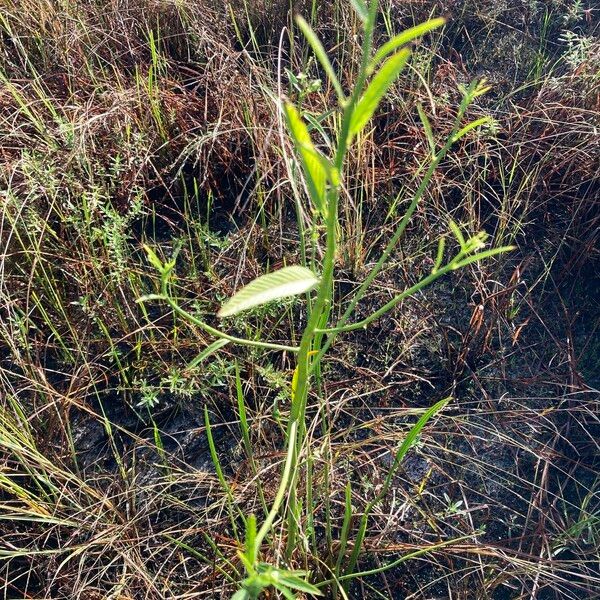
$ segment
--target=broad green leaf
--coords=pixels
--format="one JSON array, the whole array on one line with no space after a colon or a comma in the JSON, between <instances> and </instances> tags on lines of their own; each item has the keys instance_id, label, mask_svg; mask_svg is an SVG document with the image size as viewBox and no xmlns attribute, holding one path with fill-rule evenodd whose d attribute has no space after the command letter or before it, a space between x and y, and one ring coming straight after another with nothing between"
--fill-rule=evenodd
<instances>
[{"instance_id":1,"label":"broad green leaf","mask_svg":"<svg viewBox=\"0 0 600 600\"><path fill-rule=\"evenodd\" d=\"M371 62L372 69L388 55L417 38L441 26L445 23L445 19L441 18L436 18L408 29L395 36L382 46L376 53Z\"/></svg>"},{"instance_id":2,"label":"broad green leaf","mask_svg":"<svg viewBox=\"0 0 600 600\"><path fill-rule=\"evenodd\" d=\"M405 66L410 55L409 49L403 49L394 55L385 62L379 71L373 78L362 97L358 102L354 111L350 128L350 135L354 135L363 129L363 128L371 118L387 91Z\"/></svg>"},{"instance_id":3,"label":"broad green leaf","mask_svg":"<svg viewBox=\"0 0 600 600\"><path fill-rule=\"evenodd\" d=\"M284 104L284 110L289 130L293 139L300 158L310 195L315 207L325 217L327 213L326 192L326 186L328 179L334 185L338 185L339 181L334 168L330 163L314 146L307 128L298 111L291 103Z\"/></svg>"},{"instance_id":4,"label":"broad green leaf","mask_svg":"<svg viewBox=\"0 0 600 600\"><path fill-rule=\"evenodd\" d=\"M298 25L305 37L311 46L318 60L325 71L336 91L338 98L341 103L345 101L345 96L333 67L322 44L317 36L308 23L300 16L295 19Z\"/></svg>"},{"instance_id":5,"label":"broad green leaf","mask_svg":"<svg viewBox=\"0 0 600 600\"><path fill-rule=\"evenodd\" d=\"M365 23L368 19L368 9L366 4L364 0L350 0L352 6L362 22Z\"/></svg>"},{"instance_id":6,"label":"broad green leaf","mask_svg":"<svg viewBox=\"0 0 600 600\"><path fill-rule=\"evenodd\" d=\"M312 271L304 267L298 266L289 266L272 273L261 276L251 282L240 290L225 303L217 314L221 317L231 316L253 307L261 305L271 301L307 292L314 288L318 283L318 279Z\"/></svg>"}]
</instances>

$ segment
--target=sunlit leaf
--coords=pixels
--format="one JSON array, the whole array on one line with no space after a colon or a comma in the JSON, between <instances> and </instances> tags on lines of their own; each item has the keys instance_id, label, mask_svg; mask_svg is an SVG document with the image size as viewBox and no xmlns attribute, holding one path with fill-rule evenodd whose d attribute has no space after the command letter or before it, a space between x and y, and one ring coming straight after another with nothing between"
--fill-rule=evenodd
<instances>
[{"instance_id":1,"label":"sunlit leaf","mask_svg":"<svg viewBox=\"0 0 600 600\"><path fill-rule=\"evenodd\" d=\"M345 96L333 67L322 44L317 36L308 23L300 16L297 16L296 22L309 43L335 89L341 103L345 100Z\"/></svg>"},{"instance_id":2,"label":"sunlit leaf","mask_svg":"<svg viewBox=\"0 0 600 600\"><path fill-rule=\"evenodd\" d=\"M323 595L321 590L293 573L284 571L279 571L279 580L287 586L293 589L310 594L319 596Z\"/></svg>"},{"instance_id":3,"label":"sunlit leaf","mask_svg":"<svg viewBox=\"0 0 600 600\"><path fill-rule=\"evenodd\" d=\"M308 130L297 109L290 103L284 104L284 110L289 130L299 155L306 180L310 196L316 208L324 217L327 213L326 192L327 180L331 181L333 185L338 185L337 176L335 170L328 160L314 147Z\"/></svg>"},{"instance_id":4,"label":"sunlit leaf","mask_svg":"<svg viewBox=\"0 0 600 600\"><path fill-rule=\"evenodd\" d=\"M300 266L290 266L257 278L241 289L224 304L218 313L219 318L234 315L251 308L264 304L273 300L280 299L309 291L315 287L319 280L311 270Z\"/></svg>"},{"instance_id":5,"label":"sunlit leaf","mask_svg":"<svg viewBox=\"0 0 600 600\"><path fill-rule=\"evenodd\" d=\"M368 17L368 9L366 4L364 0L350 0L352 6L363 23L367 21Z\"/></svg>"},{"instance_id":6,"label":"sunlit leaf","mask_svg":"<svg viewBox=\"0 0 600 600\"><path fill-rule=\"evenodd\" d=\"M251 514L246 520L246 533L245 537L246 555L248 561L252 566L256 559L256 535L257 531L256 524L256 519L255 515Z\"/></svg>"},{"instance_id":7,"label":"sunlit leaf","mask_svg":"<svg viewBox=\"0 0 600 600\"><path fill-rule=\"evenodd\" d=\"M371 65L373 68L388 55L417 38L441 26L445 23L445 19L441 18L436 18L408 29L395 36L382 46L376 53L372 60Z\"/></svg>"},{"instance_id":8,"label":"sunlit leaf","mask_svg":"<svg viewBox=\"0 0 600 600\"><path fill-rule=\"evenodd\" d=\"M452 269L458 269L463 267L469 264L483 260L497 255L515 250L516 246L505 246L503 247L499 247L482 252L472 256L468 257L457 262L452 264Z\"/></svg>"},{"instance_id":9,"label":"sunlit leaf","mask_svg":"<svg viewBox=\"0 0 600 600\"><path fill-rule=\"evenodd\" d=\"M383 97L396 79L406 64L410 54L409 49L404 49L394 55L385 62L379 71L373 78L362 97L358 102L353 114L350 129L350 135L354 135L363 129L363 128L371 118L379 105Z\"/></svg>"},{"instance_id":10,"label":"sunlit leaf","mask_svg":"<svg viewBox=\"0 0 600 600\"><path fill-rule=\"evenodd\" d=\"M453 138L453 143L459 140L472 130L486 124L493 124L495 121L491 117L482 117L470 123L469 123L456 133Z\"/></svg>"}]
</instances>

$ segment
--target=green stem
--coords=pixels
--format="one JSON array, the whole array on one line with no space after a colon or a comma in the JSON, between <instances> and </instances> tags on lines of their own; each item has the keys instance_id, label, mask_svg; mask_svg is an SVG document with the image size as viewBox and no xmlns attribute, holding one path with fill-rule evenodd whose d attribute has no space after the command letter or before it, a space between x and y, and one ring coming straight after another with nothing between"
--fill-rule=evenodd
<instances>
[{"instance_id":1,"label":"green stem","mask_svg":"<svg viewBox=\"0 0 600 600\"><path fill-rule=\"evenodd\" d=\"M292 423L289 430L288 445L288 450L280 484L274 501L270 511L258 532L255 539L255 547L256 551L253 555L258 556L258 550L264 538L269 531L283 501L288 487L293 464L293 457L296 445L297 427L297 423Z\"/></svg>"},{"instance_id":2,"label":"green stem","mask_svg":"<svg viewBox=\"0 0 600 600\"><path fill-rule=\"evenodd\" d=\"M463 102L460 107L454 122L453 130L448 137L446 142L434 158L416 191L412 200L399 225L376 264L371 270L360 286L347 309L336 326L326 333L330 334L314 360L314 364L318 363L334 341L339 332L365 327L364 321L346 330L345 324L353 313L357 305L382 268L387 262L392 252L397 245L404 232L409 221L428 186L430 181L440 162L444 159L454 142L454 138L466 111L468 105ZM369 321L370 322L389 310L386 304L385 310L380 309ZM392 300L392 307L407 295ZM429 279L428 283L438 278Z\"/></svg>"},{"instance_id":3,"label":"green stem","mask_svg":"<svg viewBox=\"0 0 600 600\"><path fill-rule=\"evenodd\" d=\"M212 327L196 317L184 309L167 293L163 292L163 298L174 311L185 319L190 322L216 337L224 339L243 345L263 348L268 349L286 351L294 353L300 352L298 347L246 339L233 336Z\"/></svg>"},{"instance_id":4,"label":"green stem","mask_svg":"<svg viewBox=\"0 0 600 600\"><path fill-rule=\"evenodd\" d=\"M330 334L335 334L354 330L364 328L369 324L393 308L404 299L413 295L428 285L455 268L453 262L439 269L397 295L387 303L368 317L358 322L348 325L327 329L319 330L319 332Z\"/></svg>"},{"instance_id":5,"label":"green stem","mask_svg":"<svg viewBox=\"0 0 600 600\"><path fill-rule=\"evenodd\" d=\"M315 335L322 318L323 312L329 310L333 286L333 273L337 248L336 231L340 190L339 186L329 190L326 223L326 251L323 261L323 270L317 295L301 340L298 356L298 373L295 397L293 398L288 428L297 423L301 433L295 441L295 449L292 454L294 467L296 467L300 453L306 434L305 418L310 372L309 357L315 341L320 343L321 339L315 340ZM370 9L369 18L365 28L365 36L360 71L350 99L344 107L341 130L334 160L334 165L341 177L349 140L350 125L355 108L364 86L371 53L374 25L377 8L377 1L373 0ZM290 534L295 531L296 506L290 501L288 516L288 530L287 551L288 559L295 544L295 539ZM298 469L294 468L290 488L294 490ZM288 434L286 443L290 444L290 435ZM290 499L295 502L295 495Z\"/></svg>"}]
</instances>

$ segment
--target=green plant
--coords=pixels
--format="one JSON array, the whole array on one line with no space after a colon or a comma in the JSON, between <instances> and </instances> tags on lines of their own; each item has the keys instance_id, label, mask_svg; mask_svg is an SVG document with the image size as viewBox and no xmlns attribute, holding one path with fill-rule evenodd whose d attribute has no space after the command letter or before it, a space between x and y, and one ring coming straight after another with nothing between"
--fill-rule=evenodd
<instances>
[{"instance_id":1,"label":"green plant","mask_svg":"<svg viewBox=\"0 0 600 600\"><path fill-rule=\"evenodd\" d=\"M336 93L338 104L336 115L340 124L332 156L327 156L314 145L310 131L298 107L289 102L283 102L282 109L293 141L312 208L314 226L323 228L326 248L319 275L304 266L289 266L257 278L227 301L219 312L219 317L225 318L270 301L315 291L309 302L309 316L298 347L236 337L215 328L183 309L171 292L171 281L176 258L163 262L151 248L146 248L150 262L160 271L160 292L142 297L139 301L164 300L177 314L218 338L263 349L284 350L294 353L297 359L291 385L291 403L285 437L286 457L277 492L270 509L258 529L254 515L245 517L245 550L239 554L248 574L235 598L257 598L263 589L272 585L290 599L295 589L318 595L319 590L304 580L306 572L297 572L260 562L261 545L271 531L284 503L286 507L285 531L286 541L285 560L289 563L297 549L303 513L314 510L310 497L302 502L299 483L302 467L312 462L307 443L306 413L308 396L312 381L320 378L320 365L325 353L341 333L364 328L396 306L445 274L511 249L507 247L484 249L486 236L483 232L467 237L455 223L450 222L450 228L459 248L449 260L445 260L446 248L445 237L440 238L431 273L397 295L363 320L348 323L358 304L388 261L403 234L437 167L454 144L477 128L492 121L486 116L464 124L466 113L473 100L487 91L486 83L476 81L461 89L462 98L451 132L442 144L437 140L424 109L418 111L432 152L421 170L422 179L407 209L379 259L358 288L340 320L331 327L329 321L335 299L333 295L334 268L338 251L339 203L348 153L355 139L363 133L386 94L408 62L411 52L407 46L415 39L443 25L443 19L433 19L399 34L373 52L373 40L378 4L375 0L368 5L362 0L353 0L352 4L363 26L362 56L360 68L349 96L345 91L320 41L306 21L299 17L297 22ZM361 516L350 557L346 560L344 554L351 534L352 508L348 492L340 552L334 562L335 581L344 580L344 588L354 576L370 513L386 494L402 460L424 426L448 401L443 400L427 410L412 429L398 450L383 487Z\"/></svg>"}]
</instances>

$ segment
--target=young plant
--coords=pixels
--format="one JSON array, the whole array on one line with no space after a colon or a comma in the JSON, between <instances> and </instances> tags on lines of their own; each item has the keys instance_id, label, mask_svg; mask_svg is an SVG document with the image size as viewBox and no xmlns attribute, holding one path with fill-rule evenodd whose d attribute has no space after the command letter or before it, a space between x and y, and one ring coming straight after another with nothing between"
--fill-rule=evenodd
<instances>
[{"instance_id":1,"label":"young plant","mask_svg":"<svg viewBox=\"0 0 600 600\"><path fill-rule=\"evenodd\" d=\"M341 124L333 152L328 157L315 146L300 109L286 100L282 104L288 131L294 143L316 224L324 228L325 250L319 274L300 266L289 266L258 278L239 291L222 306L217 316L225 318L270 301L290 296L313 292L308 321L297 347L235 337L213 327L183 309L170 293L169 284L175 260L163 263L150 248L146 248L149 258L161 274L161 292L140 300L161 299L179 315L220 339L261 348L292 352L298 358L291 385L291 404L286 426L286 458L275 498L259 529L253 515L245 518L245 551L238 554L248 574L235 598L256 598L265 587L273 586L288 598L293 597L293 589L316 595L320 591L305 580L306 573L293 571L259 562L261 544L270 533L284 503L287 511L284 530L287 538L286 557L288 563L298 544L298 527L304 510L312 510L310 503L303 504L300 499L298 482L302 467L308 459L306 447L307 429L305 421L309 389L325 353L340 333L366 327L405 299L449 272L508 250L508 246L484 250L485 234L479 234L467 239L453 222L450 229L458 241L459 251L445 263L445 239L441 238L431 273L402 292L364 320L349 324L352 314L395 248L438 166L454 143L489 120L484 118L464 124L466 111L475 98L488 91L483 82L475 82L462 90L463 98L456 115L451 133L443 143L438 143L423 109L418 110L432 150L430 160L409 206L379 259L355 293L341 319L332 325L328 324L333 301L333 278L337 253L338 209L347 156L355 137L366 129L381 102L406 65L411 55L409 45L414 39L443 25L444 19L434 19L405 31L373 51L373 38L378 7L377 1L351 0L363 26L362 59L355 82L347 95L321 43L306 21L298 17L297 22L336 93ZM387 492L401 461L422 428L447 402L441 401L427 411L411 431L398 451L382 491L368 505L360 521L349 558L339 555L332 568L337 580L343 580L345 585L352 578L365 535L369 514ZM351 532L351 506L348 500L343 534L343 549Z\"/></svg>"}]
</instances>

